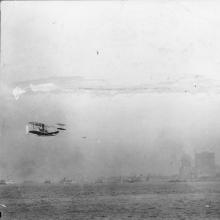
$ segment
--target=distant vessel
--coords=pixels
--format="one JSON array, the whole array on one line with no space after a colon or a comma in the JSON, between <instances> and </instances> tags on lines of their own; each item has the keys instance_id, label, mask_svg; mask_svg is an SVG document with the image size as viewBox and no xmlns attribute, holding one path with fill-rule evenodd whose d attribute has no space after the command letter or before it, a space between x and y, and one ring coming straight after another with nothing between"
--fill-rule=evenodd
<instances>
[{"instance_id":1,"label":"distant vessel","mask_svg":"<svg viewBox=\"0 0 220 220\"><path fill-rule=\"evenodd\" d=\"M6 180L6 184L15 184L16 182L12 180Z\"/></svg>"},{"instance_id":2,"label":"distant vessel","mask_svg":"<svg viewBox=\"0 0 220 220\"><path fill-rule=\"evenodd\" d=\"M16 182L12 180L13 179L9 176L5 177L2 177L2 179L0 179L0 185L6 185L11 184L15 184Z\"/></svg>"},{"instance_id":3,"label":"distant vessel","mask_svg":"<svg viewBox=\"0 0 220 220\"><path fill-rule=\"evenodd\" d=\"M70 179L66 179L65 177L59 182L62 184L70 184L74 182Z\"/></svg>"},{"instance_id":4,"label":"distant vessel","mask_svg":"<svg viewBox=\"0 0 220 220\"><path fill-rule=\"evenodd\" d=\"M46 180L45 179L44 184L51 184L51 181L50 180Z\"/></svg>"},{"instance_id":5,"label":"distant vessel","mask_svg":"<svg viewBox=\"0 0 220 220\"><path fill-rule=\"evenodd\" d=\"M0 185L6 185L6 181L2 179L1 181L0 179Z\"/></svg>"}]
</instances>

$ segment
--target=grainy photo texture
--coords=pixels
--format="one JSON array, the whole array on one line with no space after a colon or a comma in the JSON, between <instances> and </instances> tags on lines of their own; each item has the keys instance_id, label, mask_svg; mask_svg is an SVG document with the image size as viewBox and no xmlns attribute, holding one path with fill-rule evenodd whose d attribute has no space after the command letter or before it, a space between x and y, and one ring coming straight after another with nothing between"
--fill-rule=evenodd
<instances>
[{"instance_id":1,"label":"grainy photo texture","mask_svg":"<svg viewBox=\"0 0 220 220\"><path fill-rule=\"evenodd\" d=\"M150 1L1 1L1 63L0 86L0 219L11 220L51 220L57 219L68 220L93 219L100 220L179 219L216 220L220 219L220 42L220 5L218 1L163 0Z\"/></svg>"}]
</instances>

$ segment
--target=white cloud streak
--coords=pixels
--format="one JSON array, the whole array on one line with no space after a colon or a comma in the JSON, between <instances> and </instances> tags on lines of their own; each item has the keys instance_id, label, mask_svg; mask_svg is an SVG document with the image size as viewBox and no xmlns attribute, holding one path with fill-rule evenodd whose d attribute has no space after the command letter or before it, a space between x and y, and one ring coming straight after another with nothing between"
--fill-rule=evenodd
<instances>
[{"instance_id":1,"label":"white cloud streak","mask_svg":"<svg viewBox=\"0 0 220 220\"><path fill-rule=\"evenodd\" d=\"M85 79L81 77L53 77L49 78L22 82L17 83L15 88L13 89L12 94L17 101L21 96L25 94L48 93L74 93L72 94L85 93L85 92L100 95L115 95L119 94L154 93L192 93L190 94L199 93L220 93L220 80L208 79L198 75L194 76L188 77L185 76L174 79L175 78L170 79L160 80L151 79L146 83L140 84L112 83L103 80Z\"/></svg>"}]
</instances>

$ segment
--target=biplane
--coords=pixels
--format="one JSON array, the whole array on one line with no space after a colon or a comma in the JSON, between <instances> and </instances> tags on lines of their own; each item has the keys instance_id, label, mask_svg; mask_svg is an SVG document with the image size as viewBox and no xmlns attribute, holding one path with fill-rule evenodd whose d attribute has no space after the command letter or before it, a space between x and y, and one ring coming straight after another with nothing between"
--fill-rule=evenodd
<instances>
[{"instance_id":1,"label":"biplane","mask_svg":"<svg viewBox=\"0 0 220 220\"><path fill-rule=\"evenodd\" d=\"M54 136L56 135L61 131L67 130L64 128L65 124L57 123L56 126L47 125L43 123L35 122L28 122L28 124L26 126L26 134L34 134L40 136Z\"/></svg>"}]
</instances>

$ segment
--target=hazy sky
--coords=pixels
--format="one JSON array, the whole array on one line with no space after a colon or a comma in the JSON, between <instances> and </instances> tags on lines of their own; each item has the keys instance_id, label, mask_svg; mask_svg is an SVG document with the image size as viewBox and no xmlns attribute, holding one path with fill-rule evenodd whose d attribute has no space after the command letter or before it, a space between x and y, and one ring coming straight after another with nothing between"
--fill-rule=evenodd
<instances>
[{"instance_id":1,"label":"hazy sky","mask_svg":"<svg viewBox=\"0 0 220 220\"><path fill-rule=\"evenodd\" d=\"M178 172L179 158L185 153L193 155L195 151L210 150L216 152L216 161L220 163L220 74L220 29L220 4L216 1L111 1L102 2L58 1L36 2L8 1L2 3L1 63L0 106L2 111L0 116L1 132L0 164L2 173L18 179L33 178L37 179L70 177L110 175L150 173L170 174ZM67 132L54 137L44 138L24 134L27 121L37 121L53 124L59 122L67 124Z\"/></svg>"}]
</instances>

